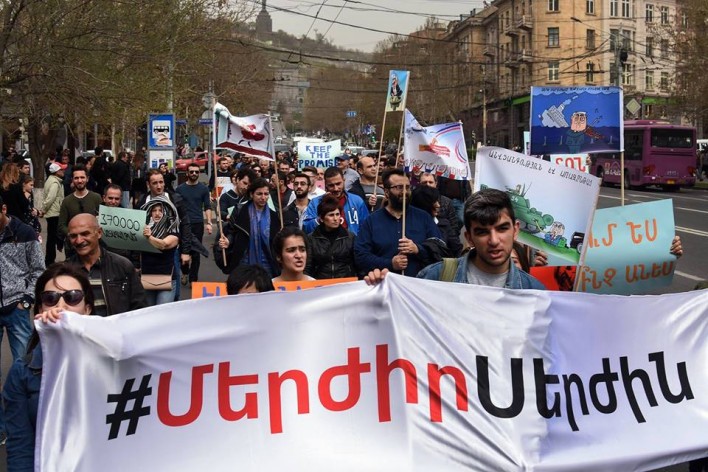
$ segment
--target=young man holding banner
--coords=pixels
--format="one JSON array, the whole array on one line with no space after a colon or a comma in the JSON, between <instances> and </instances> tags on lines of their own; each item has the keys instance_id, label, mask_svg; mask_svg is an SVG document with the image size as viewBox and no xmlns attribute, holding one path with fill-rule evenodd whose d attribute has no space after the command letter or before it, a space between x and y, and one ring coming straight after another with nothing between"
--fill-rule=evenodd
<instances>
[{"instance_id":1,"label":"young man holding banner","mask_svg":"<svg viewBox=\"0 0 708 472\"><path fill-rule=\"evenodd\" d=\"M464 211L465 237L472 248L469 253L455 260L447 260L428 266L418 273L418 278L514 289L535 289L542 290L546 288L536 279L511 263L511 254L520 226L515 217L511 202L507 193L494 189L484 189L472 195L465 204ZM371 285L381 282L388 271L377 270L370 271L364 280Z\"/></svg>"}]
</instances>

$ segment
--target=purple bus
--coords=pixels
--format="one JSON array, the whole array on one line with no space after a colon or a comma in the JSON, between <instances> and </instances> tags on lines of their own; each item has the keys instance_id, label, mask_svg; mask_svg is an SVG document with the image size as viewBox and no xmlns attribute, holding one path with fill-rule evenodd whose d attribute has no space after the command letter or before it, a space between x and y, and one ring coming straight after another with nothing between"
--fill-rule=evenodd
<instances>
[{"instance_id":1,"label":"purple bus","mask_svg":"<svg viewBox=\"0 0 708 472\"><path fill-rule=\"evenodd\" d=\"M691 187L695 185L696 158L696 129L688 126L671 125L667 122L648 120L637 120L624 122L624 180L625 188L642 187L652 185L659 186L666 190L674 191L682 187ZM620 184L621 175L620 152L590 154L592 174L602 179L602 184Z\"/></svg>"}]
</instances>

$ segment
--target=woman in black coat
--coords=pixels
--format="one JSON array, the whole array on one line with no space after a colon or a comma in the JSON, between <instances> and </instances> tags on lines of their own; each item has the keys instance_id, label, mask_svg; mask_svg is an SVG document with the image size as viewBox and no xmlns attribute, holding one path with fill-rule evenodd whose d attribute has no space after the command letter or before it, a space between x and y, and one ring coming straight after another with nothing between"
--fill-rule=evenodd
<instances>
[{"instance_id":1,"label":"woman in black coat","mask_svg":"<svg viewBox=\"0 0 708 472\"><path fill-rule=\"evenodd\" d=\"M340 214L339 203L337 198L327 195L322 198L317 209L320 224L315 229L308 237L308 265L305 272L316 279L330 279L356 276L353 247L354 247L354 235L341 226L342 218Z\"/></svg>"}]
</instances>

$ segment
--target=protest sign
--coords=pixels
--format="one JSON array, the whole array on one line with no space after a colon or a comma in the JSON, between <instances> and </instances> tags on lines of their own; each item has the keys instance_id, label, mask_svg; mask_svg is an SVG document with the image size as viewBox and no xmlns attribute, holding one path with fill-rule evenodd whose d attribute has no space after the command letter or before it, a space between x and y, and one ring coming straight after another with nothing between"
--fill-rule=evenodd
<instances>
[{"instance_id":1,"label":"protest sign","mask_svg":"<svg viewBox=\"0 0 708 472\"><path fill-rule=\"evenodd\" d=\"M530 268L530 274L540 281L544 285L547 290L562 291L573 291L574 287L577 268L576 266L539 266Z\"/></svg>"},{"instance_id":2,"label":"protest sign","mask_svg":"<svg viewBox=\"0 0 708 472\"><path fill-rule=\"evenodd\" d=\"M273 161L273 138L271 124L269 116L264 114L239 117L232 115L224 105L217 103L214 108L214 116L216 148L229 149L248 155Z\"/></svg>"},{"instance_id":3,"label":"protest sign","mask_svg":"<svg viewBox=\"0 0 708 472\"><path fill-rule=\"evenodd\" d=\"M590 229L591 219L600 190L600 180L583 172L505 149L493 147L481 147L476 154L475 190L488 187L506 191L511 199L516 218L520 224L519 241L546 252L549 256L561 259L575 265L581 262L584 236Z\"/></svg>"},{"instance_id":4,"label":"protest sign","mask_svg":"<svg viewBox=\"0 0 708 472\"><path fill-rule=\"evenodd\" d=\"M231 182L231 177L221 177L217 176L215 179L215 197L219 197L223 194L234 188Z\"/></svg>"},{"instance_id":5,"label":"protest sign","mask_svg":"<svg viewBox=\"0 0 708 472\"><path fill-rule=\"evenodd\" d=\"M404 162L407 169L412 172L416 173L420 171L432 173L437 176L455 180L469 180L471 175L465 142L462 130L462 125L458 122L442 124L425 127L421 126L410 111L405 109L405 121Z\"/></svg>"},{"instance_id":6,"label":"protest sign","mask_svg":"<svg viewBox=\"0 0 708 472\"><path fill-rule=\"evenodd\" d=\"M530 128L531 140L529 153L532 155L573 154L595 152L623 151L623 96L621 87L602 87L588 86L554 87L531 87L531 117Z\"/></svg>"},{"instance_id":7,"label":"protest sign","mask_svg":"<svg viewBox=\"0 0 708 472\"><path fill-rule=\"evenodd\" d=\"M585 262L578 275L578 290L592 293L623 294L642 294L658 287L671 285L676 264L676 257L670 254L669 250L675 233L672 200L666 199L657 201L596 210L591 231L587 240L587 250Z\"/></svg>"},{"instance_id":8,"label":"protest sign","mask_svg":"<svg viewBox=\"0 0 708 472\"><path fill-rule=\"evenodd\" d=\"M358 282L302 291L208 298L152 307L108 318L66 314L56 323L38 324L44 360L37 425L36 470L211 470L264 470L527 471L648 470L708 454L708 395L708 344L703 336L685 335L708 331L708 290L653 297L614 297L594 294L502 289L415 279L390 273L382 284L373 288Z\"/></svg>"},{"instance_id":9,"label":"protest sign","mask_svg":"<svg viewBox=\"0 0 708 472\"><path fill-rule=\"evenodd\" d=\"M406 103L409 83L410 71L394 70L390 70L389 75L388 89L385 112L396 111L401 111L406 108Z\"/></svg>"},{"instance_id":10,"label":"protest sign","mask_svg":"<svg viewBox=\"0 0 708 472\"><path fill-rule=\"evenodd\" d=\"M342 154L341 145L341 140L335 140L322 143L298 142L298 169L301 170L305 167L310 166L321 168L326 168L336 166L335 158Z\"/></svg>"},{"instance_id":11,"label":"protest sign","mask_svg":"<svg viewBox=\"0 0 708 472\"><path fill-rule=\"evenodd\" d=\"M147 221L146 210L126 209L119 207L109 207L101 204L99 211L98 221L103 233L101 238L109 248L158 253L161 252L149 243L147 239L143 236L143 231Z\"/></svg>"},{"instance_id":12,"label":"protest sign","mask_svg":"<svg viewBox=\"0 0 708 472\"><path fill-rule=\"evenodd\" d=\"M359 279L352 277L350 278L345 278L327 279L307 281L291 282L274 282L275 291L294 291L305 290L320 287L349 282L353 282ZM192 299L226 295L226 284L214 282L192 282Z\"/></svg>"},{"instance_id":13,"label":"protest sign","mask_svg":"<svg viewBox=\"0 0 708 472\"><path fill-rule=\"evenodd\" d=\"M573 168L585 173L590 173L590 163L588 154L579 154L575 155L567 154L560 154L558 155L553 155L551 161L558 165L564 165L562 166Z\"/></svg>"}]
</instances>

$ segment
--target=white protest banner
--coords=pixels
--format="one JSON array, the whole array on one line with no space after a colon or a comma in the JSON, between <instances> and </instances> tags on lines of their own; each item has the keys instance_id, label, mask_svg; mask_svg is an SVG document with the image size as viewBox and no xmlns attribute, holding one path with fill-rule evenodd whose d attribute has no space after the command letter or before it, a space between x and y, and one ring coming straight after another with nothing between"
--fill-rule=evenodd
<instances>
[{"instance_id":1,"label":"white protest banner","mask_svg":"<svg viewBox=\"0 0 708 472\"><path fill-rule=\"evenodd\" d=\"M216 128L215 132L216 148L229 149L248 155L273 161L273 139L270 119L268 115L262 114L243 117L233 116L224 105L217 103L214 108L215 124Z\"/></svg>"},{"instance_id":2,"label":"white protest banner","mask_svg":"<svg viewBox=\"0 0 708 472\"><path fill-rule=\"evenodd\" d=\"M147 221L146 211L134 209L126 209L119 207L109 207L102 204L99 209L98 221L103 233L102 238L106 245L110 248L159 253L160 251L149 243L147 239L143 236L143 231Z\"/></svg>"},{"instance_id":3,"label":"white protest banner","mask_svg":"<svg viewBox=\"0 0 708 472\"><path fill-rule=\"evenodd\" d=\"M593 293L618 294L642 294L658 287L671 285L676 264L676 257L668 252L675 233L673 207L672 201L668 199L657 201L596 210L591 231L587 240L588 246L584 265L578 273L578 290Z\"/></svg>"},{"instance_id":4,"label":"white protest banner","mask_svg":"<svg viewBox=\"0 0 708 472\"><path fill-rule=\"evenodd\" d=\"M421 126L410 111L405 109L405 123L404 160L406 168L415 173L420 171L433 173L438 176L456 180L469 180L471 175L465 141L462 130L462 124L458 122L453 123L439 124L427 127Z\"/></svg>"},{"instance_id":5,"label":"white protest banner","mask_svg":"<svg viewBox=\"0 0 708 472\"><path fill-rule=\"evenodd\" d=\"M215 186L216 196L218 197L234 188L230 177L225 177L215 176Z\"/></svg>"},{"instance_id":6,"label":"white protest banner","mask_svg":"<svg viewBox=\"0 0 708 472\"><path fill-rule=\"evenodd\" d=\"M519 241L547 252L550 256L563 259L575 265L582 264L583 244L585 236L589 231L600 188L600 180L583 172L502 148L494 147L482 147L477 151L474 190L488 187L506 191L511 199L516 218L520 223Z\"/></svg>"},{"instance_id":7,"label":"white protest banner","mask_svg":"<svg viewBox=\"0 0 708 472\"><path fill-rule=\"evenodd\" d=\"M298 142L298 169L301 170L305 167L310 166L318 168L324 168L336 166L335 159L337 156L342 154L341 145L341 140L334 140L327 142L320 143L304 142Z\"/></svg>"},{"instance_id":8,"label":"white protest banner","mask_svg":"<svg viewBox=\"0 0 708 472\"><path fill-rule=\"evenodd\" d=\"M647 470L708 455L708 342L708 290L661 296L625 297L578 293L511 290L420 280L391 274L375 289L362 283L342 284L310 290L209 298L153 307L108 318L65 314L57 324L38 324L44 360L38 420L37 470L190 470L231 471L237 463L239 470L340 471L527 471Z\"/></svg>"}]
</instances>

